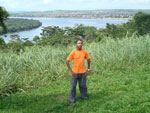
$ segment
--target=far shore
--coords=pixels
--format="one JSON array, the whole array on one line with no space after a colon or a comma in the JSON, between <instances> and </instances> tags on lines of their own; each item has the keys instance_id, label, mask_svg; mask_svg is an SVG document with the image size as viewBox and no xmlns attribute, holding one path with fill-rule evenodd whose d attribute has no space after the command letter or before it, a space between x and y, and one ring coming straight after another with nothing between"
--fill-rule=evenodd
<instances>
[{"instance_id":1,"label":"far shore","mask_svg":"<svg viewBox=\"0 0 150 113\"><path fill-rule=\"evenodd\" d=\"M44 16L46 17L42 16L35 16L37 17L33 16L12 16L9 18L65 18L69 19L67 18L74 19L93 19L106 20L129 20L133 18L84 18L80 17L82 18L69 17L50 17Z\"/></svg>"}]
</instances>

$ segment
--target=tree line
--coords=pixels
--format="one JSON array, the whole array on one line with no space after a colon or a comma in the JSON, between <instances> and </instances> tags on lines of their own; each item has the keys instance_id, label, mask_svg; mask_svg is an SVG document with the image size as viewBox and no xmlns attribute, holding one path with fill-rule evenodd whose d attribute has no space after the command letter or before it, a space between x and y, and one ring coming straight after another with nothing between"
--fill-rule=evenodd
<instances>
[{"instance_id":1,"label":"tree line","mask_svg":"<svg viewBox=\"0 0 150 113\"><path fill-rule=\"evenodd\" d=\"M52 26L44 27L42 30L41 37L35 36L33 39L34 43L37 45L59 45L57 44L67 45L71 43L74 40L78 38L80 38L87 42L96 41L100 41L104 39L109 37L114 38L120 38L129 37L133 35L133 34L138 36L143 35L149 34L150 32L150 14L148 14L141 12L137 12L139 13L136 13L132 19L131 19L126 23L120 25L116 25L107 23L106 28L102 28L98 29L96 27L90 26L86 26L82 24L77 25L72 28L70 27L61 28L57 26Z\"/></svg>"},{"instance_id":2,"label":"tree line","mask_svg":"<svg viewBox=\"0 0 150 113\"><path fill-rule=\"evenodd\" d=\"M136 13L132 19L131 19L126 23L120 25L116 25L107 23L106 28L102 28L98 29L96 27L90 26L86 26L82 24L78 24L71 28L71 27L60 28L59 26L51 26L43 27L41 34L41 36L35 36L32 41L27 38L21 38L17 35L15 35L11 36L11 39L9 43L7 45L5 42L2 38L0 40L1 46L0 48L9 48L13 49L14 52L18 53L21 51L19 50L24 50L25 47L29 47L34 45L41 46L45 46L49 45L56 46L67 46L74 43L75 40L80 38L81 39L87 42L91 42L95 41L96 42L104 40L107 38L112 38L116 39L120 38L121 39L125 37L129 37L133 35L142 36L140 35L145 35L150 33L150 14L145 13L141 12L137 12L139 13Z\"/></svg>"}]
</instances>

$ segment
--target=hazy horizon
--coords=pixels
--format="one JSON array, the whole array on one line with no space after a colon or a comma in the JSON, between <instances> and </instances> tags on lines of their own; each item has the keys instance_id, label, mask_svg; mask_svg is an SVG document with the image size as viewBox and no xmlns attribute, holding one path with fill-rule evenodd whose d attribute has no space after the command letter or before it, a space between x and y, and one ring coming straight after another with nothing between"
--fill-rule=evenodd
<instances>
[{"instance_id":1,"label":"hazy horizon","mask_svg":"<svg viewBox=\"0 0 150 113\"><path fill-rule=\"evenodd\" d=\"M27 12L42 12L55 11L95 11L108 10L150 10L150 9L97 9L93 10L95 9L91 10L90 9L88 10L65 10L61 9L63 10L59 9L61 10L57 9L59 10L52 10L38 11L33 11L35 10L31 11L10 11L8 12L14 13Z\"/></svg>"},{"instance_id":2,"label":"hazy horizon","mask_svg":"<svg viewBox=\"0 0 150 113\"><path fill-rule=\"evenodd\" d=\"M14 0L16 1L10 0L0 0L0 6L4 7L7 11L11 12L15 12L38 11L47 11L64 10L106 10L117 9L132 10L150 9L150 0L137 0L133 1L129 0L124 1L116 0L36 0L38 1L32 0Z\"/></svg>"}]
</instances>

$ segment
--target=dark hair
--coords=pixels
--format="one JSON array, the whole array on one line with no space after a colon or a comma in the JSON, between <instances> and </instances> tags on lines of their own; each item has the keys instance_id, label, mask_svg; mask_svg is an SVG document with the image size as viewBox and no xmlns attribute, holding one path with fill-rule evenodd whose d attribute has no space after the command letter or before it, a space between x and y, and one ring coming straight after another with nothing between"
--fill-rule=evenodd
<instances>
[{"instance_id":1,"label":"dark hair","mask_svg":"<svg viewBox=\"0 0 150 113\"><path fill-rule=\"evenodd\" d=\"M82 41L83 44L83 40L82 39L78 39L75 41L75 45L78 41Z\"/></svg>"}]
</instances>

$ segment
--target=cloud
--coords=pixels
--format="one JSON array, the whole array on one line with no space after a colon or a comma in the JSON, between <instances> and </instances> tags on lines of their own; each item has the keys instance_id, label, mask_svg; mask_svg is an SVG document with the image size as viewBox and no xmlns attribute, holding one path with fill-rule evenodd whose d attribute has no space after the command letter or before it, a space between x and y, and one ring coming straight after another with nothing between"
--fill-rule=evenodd
<instances>
[{"instance_id":1,"label":"cloud","mask_svg":"<svg viewBox=\"0 0 150 113\"><path fill-rule=\"evenodd\" d=\"M68 3L66 2L75 3L85 3L96 2L100 2L102 0L64 0L64 2Z\"/></svg>"},{"instance_id":2,"label":"cloud","mask_svg":"<svg viewBox=\"0 0 150 113\"><path fill-rule=\"evenodd\" d=\"M136 0L136 2L150 2L150 0Z\"/></svg>"},{"instance_id":3,"label":"cloud","mask_svg":"<svg viewBox=\"0 0 150 113\"><path fill-rule=\"evenodd\" d=\"M43 0L44 4L48 4L53 2L53 0Z\"/></svg>"},{"instance_id":4,"label":"cloud","mask_svg":"<svg viewBox=\"0 0 150 113\"><path fill-rule=\"evenodd\" d=\"M0 0L0 6L3 6L5 8L12 8L10 9L15 8L16 8L16 5L17 7L19 3L17 2L15 2L7 0Z\"/></svg>"},{"instance_id":5,"label":"cloud","mask_svg":"<svg viewBox=\"0 0 150 113\"><path fill-rule=\"evenodd\" d=\"M58 9L65 10L86 10L103 9L147 9L145 8L150 9L150 0L115 0L0 0L0 6L2 6L7 9L5 10L12 11L37 11L54 10L60 10Z\"/></svg>"}]
</instances>

